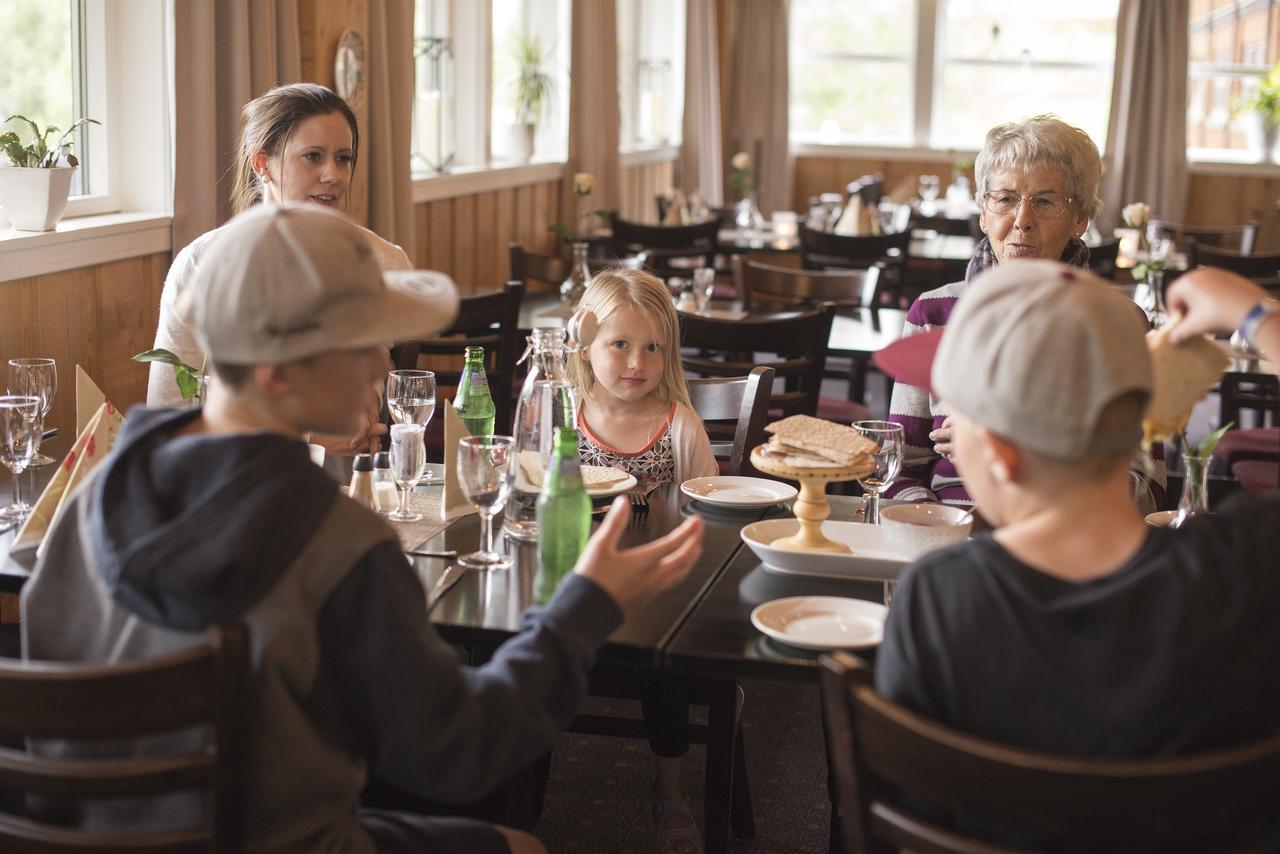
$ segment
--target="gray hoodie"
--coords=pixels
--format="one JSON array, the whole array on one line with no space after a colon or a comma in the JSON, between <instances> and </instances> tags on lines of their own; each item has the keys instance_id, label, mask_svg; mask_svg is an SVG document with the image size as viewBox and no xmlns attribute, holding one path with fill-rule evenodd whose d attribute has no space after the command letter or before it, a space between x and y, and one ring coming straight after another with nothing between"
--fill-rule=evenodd
<instances>
[{"instance_id":1,"label":"gray hoodie","mask_svg":"<svg viewBox=\"0 0 1280 854\"><path fill-rule=\"evenodd\" d=\"M196 413L139 408L131 411L115 449L80 489L49 535L46 550L23 593L24 653L31 659L111 662L165 654L198 643L209 625L235 621L249 625L256 684L251 746L250 839L254 851L371 851L373 845L358 823L358 798L371 765L381 778L410 792L444 803L475 800L547 750L583 696L594 653L623 617L616 603L593 582L571 575L547 608L526 613L523 628L483 668L462 668L426 618L424 592L388 523L339 493L336 484L311 463L304 445L272 433L174 436ZM75 820L90 827L177 826L199 817L204 802L177 795L138 808L112 804L87 805ZM171 740L106 749L155 752L174 748Z\"/></svg>"}]
</instances>

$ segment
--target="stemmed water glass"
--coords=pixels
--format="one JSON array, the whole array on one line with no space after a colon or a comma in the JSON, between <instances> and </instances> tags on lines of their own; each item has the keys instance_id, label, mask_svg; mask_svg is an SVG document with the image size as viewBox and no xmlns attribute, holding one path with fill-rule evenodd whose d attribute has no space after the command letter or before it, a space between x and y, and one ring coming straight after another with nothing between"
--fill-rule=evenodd
<instances>
[{"instance_id":1,"label":"stemmed water glass","mask_svg":"<svg viewBox=\"0 0 1280 854\"><path fill-rule=\"evenodd\" d=\"M424 439L425 427L419 424L400 423L390 426L390 460L391 474L399 493L398 507L388 514L388 518L397 521L411 522L423 519L423 514L410 509L408 503L409 495L423 475L426 465L426 455Z\"/></svg>"},{"instance_id":2,"label":"stemmed water glass","mask_svg":"<svg viewBox=\"0 0 1280 854\"><path fill-rule=\"evenodd\" d=\"M22 501L20 493L20 476L31 463L39 440L40 423L39 418L40 398L32 395L0 395L0 461L10 470L12 477L13 503L8 507L0 508L0 519L10 522L21 521L32 509Z\"/></svg>"},{"instance_id":3,"label":"stemmed water glass","mask_svg":"<svg viewBox=\"0 0 1280 854\"><path fill-rule=\"evenodd\" d=\"M940 190L940 180L937 175L929 174L923 174L919 176L918 188L922 203L920 207L922 214L931 215L936 209L935 201L938 197Z\"/></svg>"},{"instance_id":4,"label":"stemmed water glass","mask_svg":"<svg viewBox=\"0 0 1280 854\"><path fill-rule=\"evenodd\" d=\"M901 469L904 454L902 425L889 421L857 421L852 425L860 434L875 444L874 468L858 481L868 496L865 508L865 521L869 524L880 524L880 496L897 477Z\"/></svg>"},{"instance_id":5,"label":"stemmed water glass","mask_svg":"<svg viewBox=\"0 0 1280 854\"><path fill-rule=\"evenodd\" d=\"M35 396L40 399L39 413L35 416L37 441L36 452L28 465L34 467L48 465L56 462L52 458L38 452L38 440L43 423L51 408L57 389L56 362L51 358L15 358L9 360L9 393L15 395Z\"/></svg>"},{"instance_id":6,"label":"stemmed water glass","mask_svg":"<svg viewBox=\"0 0 1280 854\"><path fill-rule=\"evenodd\" d=\"M514 438L507 436L473 436L460 439L457 451L458 477L460 485L469 502L476 508L481 520L481 545L478 551L458 558L458 564L468 569L488 570L503 569L511 565L511 557L494 551L492 521L493 517L505 504L512 490L515 473Z\"/></svg>"},{"instance_id":7,"label":"stemmed water glass","mask_svg":"<svg viewBox=\"0 0 1280 854\"><path fill-rule=\"evenodd\" d=\"M433 417L436 403L436 378L434 372L419 370L394 370L388 373L386 380L386 398L389 411L394 422L400 424L414 424L425 427ZM431 478L431 472L424 470L423 477L428 480Z\"/></svg>"}]
</instances>

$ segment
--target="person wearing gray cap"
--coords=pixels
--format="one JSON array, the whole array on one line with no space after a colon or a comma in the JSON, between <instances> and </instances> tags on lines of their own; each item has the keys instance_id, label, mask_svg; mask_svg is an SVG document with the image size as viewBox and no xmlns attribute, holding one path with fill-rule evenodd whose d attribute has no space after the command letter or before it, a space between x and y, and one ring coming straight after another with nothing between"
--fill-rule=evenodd
<instances>
[{"instance_id":1,"label":"person wearing gray cap","mask_svg":"<svg viewBox=\"0 0 1280 854\"><path fill-rule=\"evenodd\" d=\"M990 130L975 161L976 193L983 239L977 243L963 280L924 293L910 306L904 327L904 336L946 326L955 308L966 296L974 279L986 271L1030 259L1057 261L1081 268L1088 267L1089 249L1080 237L1103 204L1097 193L1103 167L1096 145L1084 131L1048 114L999 125ZM903 425L905 460L903 474L886 492L886 497L915 501L967 503L972 499L954 465L949 405L911 382L898 382L892 392L889 420ZM1162 457L1151 460L1144 454L1135 459L1131 474L1134 499L1149 513L1163 500L1165 481Z\"/></svg>"},{"instance_id":2,"label":"person wearing gray cap","mask_svg":"<svg viewBox=\"0 0 1280 854\"><path fill-rule=\"evenodd\" d=\"M199 643L209 626L238 621L249 628L254 668L250 760L249 843L252 850L270 852L540 852L543 846L527 834L474 821L361 810L358 802L368 774L440 804L473 801L547 751L584 694L594 653L625 615L685 577L701 549L702 524L694 517L661 540L623 551L616 546L631 511L620 498L549 605L526 615L524 629L480 668L463 668L427 621L425 592L392 527L374 512L348 497L309 458L301 433L354 429L387 367L386 342L426 337L449 325L457 297L438 293L438 281L409 271L383 273L361 230L339 213L316 206L261 206L232 220L212 242L185 301L214 374L207 402L200 410L134 409L111 453L78 491L45 539L44 551L23 593L24 654L35 660L100 661L154 657ZM106 829L153 829L195 824L205 806L195 795L172 795L122 813L111 803L85 805L79 824Z\"/></svg>"},{"instance_id":3,"label":"person wearing gray cap","mask_svg":"<svg viewBox=\"0 0 1280 854\"><path fill-rule=\"evenodd\" d=\"M1049 753L1101 757L1140 757L1201 752L1272 736L1280 725L1280 681L1275 679L1274 654L1280 647L1280 574L1280 496L1246 499L1216 515L1195 517L1179 530L1148 527L1129 497L1127 464L1139 444L1153 376L1141 318L1106 283L1086 272L1044 260L999 267L977 279L945 329L903 339L878 357L881 367L945 401L953 412L955 461L980 511L997 526L995 533L925 556L900 576L876 664L875 687L884 696L927 716L992 741ZM1185 314L1173 329L1173 340L1242 325L1264 352L1280 357L1280 324L1257 287L1222 271L1195 270L1169 294L1173 311ZM956 819L1007 843L1053 847L1065 840L1022 839L1007 825L996 831L976 816Z\"/></svg>"}]
</instances>

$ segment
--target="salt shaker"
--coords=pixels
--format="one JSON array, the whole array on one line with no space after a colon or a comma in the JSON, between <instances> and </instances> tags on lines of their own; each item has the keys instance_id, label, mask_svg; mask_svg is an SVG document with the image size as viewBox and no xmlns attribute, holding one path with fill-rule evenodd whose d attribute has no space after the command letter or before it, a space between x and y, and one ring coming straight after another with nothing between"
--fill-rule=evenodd
<instances>
[{"instance_id":1,"label":"salt shaker","mask_svg":"<svg viewBox=\"0 0 1280 854\"><path fill-rule=\"evenodd\" d=\"M373 455L373 475L374 507L379 513L389 512L394 509L397 503L397 493L390 467L389 454L386 450Z\"/></svg>"},{"instance_id":2,"label":"salt shaker","mask_svg":"<svg viewBox=\"0 0 1280 854\"><path fill-rule=\"evenodd\" d=\"M373 462L370 454L359 454L354 458L352 477L348 490L348 495L359 503L376 510L373 477Z\"/></svg>"}]
</instances>

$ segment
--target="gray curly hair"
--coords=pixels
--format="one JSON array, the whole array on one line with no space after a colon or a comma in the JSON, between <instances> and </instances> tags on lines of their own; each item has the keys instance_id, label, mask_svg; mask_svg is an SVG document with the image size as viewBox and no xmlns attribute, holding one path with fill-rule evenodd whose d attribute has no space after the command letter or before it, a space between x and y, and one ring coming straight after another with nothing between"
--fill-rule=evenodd
<instances>
[{"instance_id":1,"label":"gray curly hair","mask_svg":"<svg viewBox=\"0 0 1280 854\"><path fill-rule=\"evenodd\" d=\"M990 187L989 183L994 174L1040 166L1059 170L1064 176L1067 195L1071 197L1073 208L1078 215L1093 218L1101 212L1104 203L1097 193L1102 173L1102 163L1097 147L1086 132L1052 115L1039 115L1019 121L998 125L988 131L982 149L975 159L976 199L980 207Z\"/></svg>"}]
</instances>

